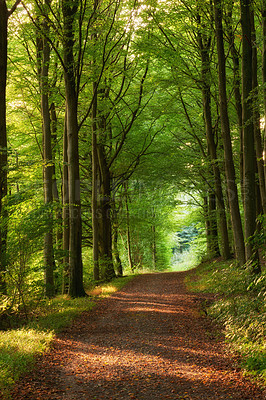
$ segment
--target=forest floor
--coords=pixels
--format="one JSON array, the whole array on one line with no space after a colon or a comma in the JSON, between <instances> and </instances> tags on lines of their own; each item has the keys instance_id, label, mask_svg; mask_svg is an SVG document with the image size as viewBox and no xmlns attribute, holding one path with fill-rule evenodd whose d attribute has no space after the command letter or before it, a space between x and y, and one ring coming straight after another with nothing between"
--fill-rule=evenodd
<instances>
[{"instance_id":1,"label":"forest floor","mask_svg":"<svg viewBox=\"0 0 266 400\"><path fill-rule=\"evenodd\" d=\"M200 294L191 293L186 290L184 279L190 272L169 273L140 275L133 279L121 290L110 297L99 301L93 310L82 314L72 325L56 338L50 352L39 358L34 371L19 381L10 398L16 400L131 400L186 400L265 400L265 392L244 377L237 365L237 359L229 353L217 328L201 311L201 303L207 298Z\"/></svg>"}]
</instances>

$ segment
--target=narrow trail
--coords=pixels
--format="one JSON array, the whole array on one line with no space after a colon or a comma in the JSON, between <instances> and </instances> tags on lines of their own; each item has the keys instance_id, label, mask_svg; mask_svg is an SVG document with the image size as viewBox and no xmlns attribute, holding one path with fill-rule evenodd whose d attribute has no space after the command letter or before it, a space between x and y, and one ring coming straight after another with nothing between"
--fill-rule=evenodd
<instances>
[{"instance_id":1,"label":"narrow trail","mask_svg":"<svg viewBox=\"0 0 266 400\"><path fill-rule=\"evenodd\" d=\"M197 307L199 296L187 292L183 283L186 273L164 273L138 276L125 287L110 298L101 300L93 310L82 315L75 323L56 339L52 351L40 359L34 372L20 381L12 395L14 400L131 400L179 400L183 399L198 400L264 400L265 396L262 391L243 378L241 372L237 370L233 359L226 353L222 343L216 339L209 320L201 315Z\"/></svg>"}]
</instances>

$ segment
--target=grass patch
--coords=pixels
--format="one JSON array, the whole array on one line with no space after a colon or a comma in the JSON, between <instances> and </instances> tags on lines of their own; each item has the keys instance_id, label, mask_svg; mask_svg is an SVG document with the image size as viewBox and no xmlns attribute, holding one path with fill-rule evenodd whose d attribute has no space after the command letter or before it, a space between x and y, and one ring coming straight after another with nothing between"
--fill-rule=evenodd
<instances>
[{"instance_id":1,"label":"grass patch","mask_svg":"<svg viewBox=\"0 0 266 400\"><path fill-rule=\"evenodd\" d=\"M0 388L3 395L7 398L11 387L12 387L21 374L29 370L33 366L36 356L47 350L53 337L53 332L41 332L28 328L23 328L6 332L0 332Z\"/></svg>"},{"instance_id":2,"label":"grass patch","mask_svg":"<svg viewBox=\"0 0 266 400\"><path fill-rule=\"evenodd\" d=\"M13 329L6 331L0 331L0 392L6 400L9 398L9 394L14 384L20 376L29 371L34 365L37 356L46 352L56 334L71 323L81 313L92 309L96 303L97 298L106 297L120 289L134 277L129 275L129 277L117 278L106 284L98 286L101 290L100 296L72 299L67 296L59 296L50 300L43 300L38 306L29 312L30 317L30 321L26 324L17 329Z\"/></svg>"},{"instance_id":3,"label":"grass patch","mask_svg":"<svg viewBox=\"0 0 266 400\"><path fill-rule=\"evenodd\" d=\"M214 261L210 263L205 263L196 268L193 275L188 276L186 283L189 290L196 292L205 292L217 294L216 300L207 310L210 316L223 323L226 339L232 349L241 355L242 365L246 372L261 380L265 385L266 381L266 307L265 303L266 297L266 270L259 276L254 276L250 268L246 267L240 268L231 262Z\"/></svg>"}]
</instances>

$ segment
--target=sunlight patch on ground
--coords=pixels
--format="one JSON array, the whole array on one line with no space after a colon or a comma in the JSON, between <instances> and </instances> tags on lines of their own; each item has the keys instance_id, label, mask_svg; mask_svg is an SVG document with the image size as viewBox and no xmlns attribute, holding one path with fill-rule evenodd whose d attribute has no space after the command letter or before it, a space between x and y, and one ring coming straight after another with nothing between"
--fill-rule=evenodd
<instances>
[{"instance_id":1,"label":"sunlight patch on ground","mask_svg":"<svg viewBox=\"0 0 266 400\"><path fill-rule=\"evenodd\" d=\"M104 347L92 345L87 352L80 353L79 362L80 373L84 372L89 373L89 379L94 380L95 370L100 370L106 381L113 381L116 376L127 376L129 370L133 380L141 379L149 377L151 380L155 377L159 375L161 379L169 379L178 378L205 383L206 379L219 382L220 378L219 371L213 366L200 366L196 360L190 362L190 353L205 355L207 354L204 351L192 350L186 347L178 347L173 351L185 353L186 360L182 361L180 359L175 361L162 357L159 355L146 354L136 351L125 350L113 347ZM65 373L69 374L73 367L73 363L68 365L61 366ZM133 364L137 356L138 364ZM134 370L132 375L132 362ZM208 351L208 358L211 355ZM227 371L223 372L226 376ZM214 358L217 355L213 353Z\"/></svg>"}]
</instances>

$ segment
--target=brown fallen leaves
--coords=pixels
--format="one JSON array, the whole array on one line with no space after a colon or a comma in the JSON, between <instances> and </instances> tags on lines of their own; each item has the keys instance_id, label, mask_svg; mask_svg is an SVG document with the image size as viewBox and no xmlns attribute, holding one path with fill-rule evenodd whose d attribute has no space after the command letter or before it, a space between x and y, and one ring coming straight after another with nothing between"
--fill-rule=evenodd
<instances>
[{"instance_id":1,"label":"brown fallen leaves","mask_svg":"<svg viewBox=\"0 0 266 400\"><path fill-rule=\"evenodd\" d=\"M12 394L12 399L19 400L171 400L266 400L263 391L244 378L241 372L236 366L235 361L225 350L224 343L217 341L212 333L215 328L207 318L200 315L198 309L201 297L187 292L183 283L186 273L145 274L137 277L125 288L111 297L100 301L95 309L84 314L70 327L56 339L50 352L38 360L35 370L19 382Z\"/></svg>"}]
</instances>

